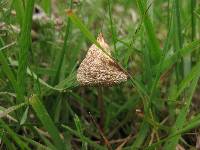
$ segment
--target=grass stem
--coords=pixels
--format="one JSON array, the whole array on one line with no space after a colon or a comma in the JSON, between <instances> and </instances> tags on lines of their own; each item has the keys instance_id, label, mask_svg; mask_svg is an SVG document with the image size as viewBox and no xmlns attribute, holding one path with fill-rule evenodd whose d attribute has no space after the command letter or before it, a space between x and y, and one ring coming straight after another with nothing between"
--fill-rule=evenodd
<instances>
[{"instance_id":1,"label":"grass stem","mask_svg":"<svg viewBox=\"0 0 200 150\"><path fill-rule=\"evenodd\" d=\"M104 106L105 108L103 97L103 93L102 95L103 91L103 88L102 87L98 87L97 89L98 93L98 105L100 112L100 120L99 124L102 131L103 133L104 129L105 115L105 110Z\"/></svg>"}]
</instances>

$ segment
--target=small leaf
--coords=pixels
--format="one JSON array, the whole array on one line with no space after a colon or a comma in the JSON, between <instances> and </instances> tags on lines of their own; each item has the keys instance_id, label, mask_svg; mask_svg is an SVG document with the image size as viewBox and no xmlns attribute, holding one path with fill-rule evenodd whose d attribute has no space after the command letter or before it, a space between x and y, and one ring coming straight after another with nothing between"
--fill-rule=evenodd
<instances>
[{"instance_id":1,"label":"small leaf","mask_svg":"<svg viewBox=\"0 0 200 150\"><path fill-rule=\"evenodd\" d=\"M29 105L25 110L21 119L20 124L21 125L23 125L26 121L28 113L29 107Z\"/></svg>"}]
</instances>

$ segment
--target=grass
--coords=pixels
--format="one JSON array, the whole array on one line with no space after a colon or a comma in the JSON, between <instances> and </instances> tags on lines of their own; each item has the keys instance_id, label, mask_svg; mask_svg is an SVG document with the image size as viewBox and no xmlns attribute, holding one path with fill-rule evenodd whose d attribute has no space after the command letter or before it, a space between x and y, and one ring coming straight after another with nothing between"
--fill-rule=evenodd
<instances>
[{"instance_id":1,"label":"grass","mask_svg":"<svg viewBox=\"0 0 200 150\"><path fill-rule=\"evenodd\" d=\"M62 141L58 131L49 115L48 114L48 113L41 102L40 101L38 97L36 96L32 96L29 101L35 112L38 117L42 123L45 128L46 128L48 132L51 136L55 144L56 148L60 150L64 150L65 148L63 141Z\"/></svg>"},{"instance_id":2,"label":"grass","mask_svg":"<svg viewBox=\"0 0 200 150\"><path fill-rule=\"evenodd\" d=\"M24 97L26 92L26 78L27 74L26 73L26 69L28 65L29 54L29 50L31 47L31 31L32 17L34 4L34 0L30 0L32 1L27 2L26 6L25 11L26 12L23 18L22 19L21 32L20 30L19 45L20 48L18 60L19 64L17 72L17 83L19 88L17 94L17 100L20 102L24 101Z\"/></svg>"},{"instance_id":3,"label":"grass","mask_svg":"<svg viewBox=\"0 0 200 150\"><path fill-rule=\"evenodd\" d=\"M196 0L181 1L177 0L171 0L165 1L161 0L153 1L140 0L132 1L106 0L100 1L96 0L92 1L54 1L46 0L42 1L34 0L24 1L14 0L10 1L0 0L0 7L0 116L0 149L14 150L19 149L40 149L57 150L80 149L84 150L91 149L127 150L138 149L176 149L177 145L189 149L195 149L200 122L199 101L200 54L199 50L200 46L199 33L199 23L200 9ZM79 65L84 58L88 49L92 44L96 44L106 55L115 61L118 66L128 74L128 81L112 87L82 87L76 80L76 72ZM99 32L103 32L105 38L112 50L112 56L96 42L96 38ZM42 10L33 9L36 5L40 6Z\"/></svg>"}]
</instances>

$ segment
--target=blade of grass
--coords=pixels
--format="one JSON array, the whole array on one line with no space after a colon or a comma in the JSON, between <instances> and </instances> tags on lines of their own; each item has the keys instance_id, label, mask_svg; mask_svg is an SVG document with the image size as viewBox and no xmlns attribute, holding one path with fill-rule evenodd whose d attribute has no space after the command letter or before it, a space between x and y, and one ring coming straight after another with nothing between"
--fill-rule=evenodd
<instances>
[{"instance_id":1,"label":"blade of grass","mask_svg":"<svg viewBox=\"0 0 200 150\"><path fill-rule=\"evenodd\" d=\"M83 141L89 144L95 148L99 150L106 150L106 148L100 145L95 142L92 141L88 138L82 135L80 135L80 133L76 131L65 125L62 125L62 127L66 129L71 133L76 136L80 138L82 138L82 140L85 140Z\"/></svg>"},{"instance_id":2,"label":"blade of grass","mask_svg":"<svg viewBox=\"0 0 200 150\"><path fill-rule=\"evenodd\" d=\"M16 17L18 22L20 26L21 27L22 27L24 15L25 15L24 10L23 2L20 0L13 0L14 10L15 8L16 13Z\"/></svg>"},{"instance_id":3,"label":"blade of grass","mask_svg":"<svg viewBox=\"0 0 200 150\"><path fill-rule=\"evenodd\" d=\"M57 84L59 79L60 79L60 73L62 66L64 58L67 52L68 46L68 40L70 32L71 24L71 19L68 18L67 20L67 24L65 33L64 42L62 49L58 55L58 59L57 59L58 61L56 63L56 70L57 68L54 80L54 84ZM70 9L72 9L72 0L70 2Z\"/></svg>"},{"instance_id":4,"label":"blade of grass","mask_svg":"<svg viewBox=\"0 0 200 150\"><path fill-rule=\"evenodd\" d=\"M42 1L42 5L45 12L50 16L51 14L51 2L52 4L51 0L42 0L41 3Z\"/></svg>"},{"instance_id":5,"label":"blade of grass","mask_svg":"<svg viewBox=\"0 0 200 150\"><path fill-rule=\"evenodd\" d=\"M189 86L191 81L195 78L200 76L200 68L199 70L200 66L200 60L192 69L190 73L184 78L178 87L179 87L179 88L174 97L174 100L177 99L184 90L185 88Z\"/></svg>"},{"instance_id":6,"label":"blade of grass","mask_svg":"<svg viewBox=\"0 0 200 150\"><path fill-rule=\"evenodd\" d=\"M180 15L180 11L179 0L173 0L173 11L174 9L173 14L173 19L174 29L173 27L174 35L174 39L173 37L174 41L173 40L174 49L175 51L182 48L183 40L182 42L181 32L182 28L181 30ZM176 77L176 84L178 85L183 77L183 58L179 58L180 62L177 62L175 67ZM178 52L178 56L180 57L180 55Z\"/></svg>"},{"instance_id":7,"label":"blade of grass","mask_svg":"<svg viewBox=\"0 0 200 150\"><path fill-rule=\"evenodd\" d=\"M92 107L92 105L87 101L77 94L73 92L70 92L71 96L75 98L75 100L83 106L96 113L98 113L98 110L96 108Z\"/></svg>"},{"instance_id":8,"label":"blade of grass","mask_svg":"<svg viewBox=\"0 0 200 150\"><path fill-rule=\"evenodd\" d=\"M177 27L177 33L176 31L178 38L178 42L177 40L178 44L178 48L177 46L178 49L182 48L183 44L182 27L181 23L180 8L180 1L178 0L174 0L175 6L175 12L176 20L175 18Z\"/></svg>"},{"instance_id":9,"label":"blade of grass","mask_svg":"<svg viewBox=\"0 0 200 150\"><path fill-rule=\"evenodd\" d=\"M116 31L115 27L113 23L112 17L111 6L111 0L107 0L108 4L109 17L110 23L110 27L112 38L112 39L114 46L114 53L116 57L114 58L118 58L119 56L118 57L119 54L116 48L117 39L116 35Z\"/></svg>"},{"instance_id":10,"label":"blade of grass","mask_svg":"<svg viewBox=\"0 0 200 150\"><path fill-rule=\"evenodd\" d=\"M23 95L25 94L26 80L26 71L28 64L28 56L29 50L31 47L31 33L32 17L34 4L35 0L31 0L27 1L25 9L25 15L23 21L22 28L20 33L19 44L20 48L19 55L19 65L17 75L17 81L18 85L20 88L20 90ZM19 95L17 95L19 101L24 100L19 97Z\"/></svg>"},{"instance_id":11,"label":"blade of grass","mask_svg":"<svg viewBox=\"0 0 200 150\"><path fill-rule=\"evenodd\" d=\"M68 131L66 132L64 132L65 142L67 146L67 149L71 150L72 149L72 145L71 141L73 137L72 136Z\"/></svg>"},{"instance_id":12,"label":"blade of grass","mask_svg":"<svg viewBox=\"0 0 200 150\"><path fill-rule=\"evenodd\" d=\"M24 136L20 136L20 138L21 138L28 143L35 146L37 149L48 150L52 150L50 148L44 145L42 145L42 144L31 139Z\"/></svg>"},{"instance_id":13,"label":"blade of grass","mask_svg":"<svg viewBox=\"0 0 200 150\"><path fill-rule=\"evenodd\" d=\"M168 69L180 59L180 57L182 57L192 52L200 47L200 41L198 40L196 41L190 42L189 44L181 49L180 49L173 54L173 55L166 59L165 60L162 67L162 72L163 72Z\"/></svg>"},{"instance_id":14,"label":"blade of grass","mask_svg":"<svg viewBox=\"0 0 200 150\"><path fill-rule=\"evenodd\" d=\"M148 123L144 120L140 127L140 129L137 135L136 134L136 139L132 145L131 148L133 150L138 150L136 149L140 148L144 141L149 131L149 127Z\"/></svg>"},{"instance_id":15,"label":"blade of grass","mask_svg":"<svg viewBox=\"0 0 200 150\"><path fill-rule=\"evenodd\" d=\"M27 70L26 73L34 78L34 79L39 81L39 83L49 89L62 92L62 91L64 92L66 90L77 86L78 84L75 77L75 73L73 72L65 79L61 81L55 86L53 86L49 84L37 76L38 75L34 72L28 67L27 66ZM18 62L14 60L10 59L9 60L10 64L13 66L18 66Z\"/></svg>"},{"instance_id":16,"label":"blade of grass","mask_svg":"<svg viewBox=\"0 0 200 150\"><path fill-rule=\"evenodd\" d=\"M197 66L194 66L192 70L184 80L180 83L178 91L172 96L173 98L171 99L177 99L184 90L190 83L193 79L194 80L197 82L199 75L200 77L200 72L199 70L200 66L200 62L199 62L195 65ZM186 115L188 111L190 103L191 103L192 97L194 91L191 91L190 95L185 104L186 104L182 109L180 113L178 114L180 114L177 119L177 123L173 126L175 126L172 131L170 136L169 137L171 138L168 138L163 141L161 140L163 142L169 140L169 141L173 141L175 142L176 140L176 135L174 135L175 131L181 129L181 127L177 128L175 127L179 125L179 126L183 126L183 124L185 121ZM155 148L157 144L158 145L159 141L155 146L154 148ZM170 147L165 148L167 149ZM195 87L196 86L192 87L195 88ZM175 140L173 138L174 136ZM169 145L167 144L166 144L167 146ZM177 144L173 144L175 145ZM172 137L172 140L171 139Z\"/></svg>"},{"instance_id":17,"label":"blade of grass","mask_svg":"<svg viewBox=\"0 0 200 150\"><path fill-rule=\"evenodd\" d=\"M196 118L195 117L193 121L193 119L190 121L188 121L188 124L182 128L178 130L171 135L166 137L166 138L163 139L158 141L159 142L154 143L149 146L145 148L142 149L147 150L152 150L156 149L157 146L167 141L168 140L169 140L177 136L179 136L185 132L190 131L188 130L194 129L194 128L199 126L200 124L199 115L198 117L197 115L198 119Z\"/></svg>"},{"instance_id":18,"label":"blade of grass","mask_svg":"<svg viewBox=\"0 0 200 150\"><path fill-rule=\"evenodd\" d=\"M200 114L198 114L191 119L192 120L187 121L183 128L183 131L187 131L196 128L194 127L198 127L200 124Z\"/></svg>"},{"instance_id":19,"label":"blade of grass","mask_svg":"<svg viewBox=\"0 0 200 150\"><path fill-rule=\"evenodd\" d=\"M2 118L6 116L10 113L26 105L26 103L22 103L14 106L12 106L6 109L2 112L0 112L0 118Z\"/></svg>"},{"instance_id":20,"label":"blade of grass","mask_svg":"<svg viewBox=\"0 0 200 150\"><path fill-rule=\"evenodd\" d=\"M186 120L187 113L188 113L192 98L194 92L196 88L199 77L198 75L197 77L195 77L191 84L191 86L189 90L189 95L185 102L185 104L180 111L175 123L172 128L171 135L172 135L178 130L182 128ZM178 143L178 141L180 137L180 135L176 136L172 138L171 138L167 141L166 142L163 148L164 150L175 149L175 148Z\"/></svg>"},{"instance_id":21,"label":"blade of grass","mask_svg":"<svg viewBox=\"0 0 200 150\"><path fill-rule=\"evenodd\" d=\"M13 72L10 67L8 62L4 54L2 53L4 52L0 52L0 59L1 67L4 73L7 77L11 83L13 87L17 94L18 90L19 92L17 82Z\"/></svg>"},{"instance_id":22,"label":"blade of grass","mask_svg":"<svg viewBox=\"0 0 200 150\"><path fill-rule=\"evenodd\" d=\"M12 141L7 137L4 136L2 140L2 141L5 145L7 150L17 150L17 148L14 144L14 142L10 142Z\"/></svg>"},{"instance_id":23,"label":"blade of grass","mask_svg":"<svg viewBox=\"0 0 200 150\"><path fill-rule=\"evenodd\" d=\"M135 100L131 99L130 100L126 100L128 101L124 103L124 104L120 106L116 112L112 117L112 118L116 118L119 114L120 116L120 112L121 113L134 108L136 107L139 101L139 99L133 99Z\"/></svg>"},{"instance_id":24,"label":"blade of grass","mask_svg":"<svg viewBox=\"0 0 200 150\"><path fill-rule=\"evenodd\" d=\"M196 0L191 0L191 24L192 28L191 35L191 40L193 41L195 39L196 35L196 24L195 13L194 12L196 8Z\"/></svg>"},{"instance_id":25,"label":"blade of grass","mask_svg":"<svg viewBox=\"0 0 200 150\"><path fill-rule=\"evenodd\" d=\"M138 0L136 1L139 9L140 13L144 19L143 18L145 28L147 33L148 38L150 45L149 43L150 48L150 52L151 58L154 62L156 65L159 61L161 56L161 51L159 46L158 41L156 38L155 31L154 27L148 15L147 14L147 10L148 10L144 1L145 0Z\"/></svg>"},{"instance_id":26,"label":"blade of grass","mask_svg":"<svg viewBox=\"0 0 200 150\"><path fill-rule=\"evenodd\" d=\"M159 63L155 74L156 74L155 77L155 78L152 84L150 92L150 99L152 102L155 93L156 93L157 86L159 82L161 75L161 70L164 63L164 58L166 57L167 51L168 51L171 39L173 39L172 36L173 38L173 33L171 29L173 25L172 26L171 19L170 17L169 21L170 19L170 25L169 30L166 41L165 42L163 50L163 54L162 55Z\"/></svg>"},{"instance_id":27,"label":"blade of grass","mask_svg":"<svg viewBox=\"0 0 200 150\"><path fill-rule=\"evenodd\" d=\"M48 147L49 148L52 150L57 150L57 148L52 144L48 138L49 137L45 137L38 128L35 127L36 133L37 131L39 135L44 142Z\"/></svg>"},{"instance_id":28,"label":"blade of grass","mask_svg":"<svg viewBox=\"0 0 200 150\"><path fill-rule=\"evenodd\" d=\"M68 15L72 22L72 23L76 25L76 27L78 27L85 36L93 43L98 47L107 55L110 57L113 57L109 55L106 51L107 50L104 50L96 40L96 39L88 29L82 22L75 14L73 11L74 10L69 10L68 12L67 10L67 15Z\"/></svg>"},{"instance_id":29,"label":"blade of grass","mask_svg":"<svg viewBox=\"0 0 200 150\"><path fill-rule=\"evenodd\" d=\"M55 125L54 124L47 111L40 100L39 99L36 95L33 95L30 99L29 101L31 105L36 113L37 116L45 128L51 136L57 148L57 149L62 150L66 149L65 148L65 146L59 134L59 132Z\"/></svg>"},{"instance_id":30,"label":"blade of grass","mask_svg":"<svg viewBox=\"0 0 200 150\"><path fill-rule=\"evenodd\" d=\"M0 52L13 46L17 43L16 42L12 42L12 43L6 45L0 48Z\"/></svg>"},{"instance_id":31,"label":"blade of grass","mask_svg":"<svg viewBox=\"0 0 200 150\"><path fill-rule=\"evenodd\" d=\"M196 117L187 123L187 125L181 127L175 126L173 127L173 131L170 135L163 139L158 141L158 142L151 144L152 145L145 148L143 149L147 150L152 150L154 149L162 143L166 142L163 148L167 150L175 149L175 147L178 141L177 141L181 135L183 133L196 127L200 124L199 117L198 115L197 117ZM181 110L178 118L177 123L184 122L182 123L186 122L182 120L185 120L184 116L186 115L188 111L187 108L189 103L186 103L186 104ZM192 86L190 90L189 96L187 100L188 101L192 99L192 96L197 84L198 78L196 78L192 81L191 86ZM181 118L182 117L184 118Z\"/></svg>"},{"instance_id":32,"label":"blade of grass","mask_svg":"<svg viewBox=\"0 0 200 150\"><path fill-rule=\"evenodd\" d=\"M6 116L9 120L14 122L18 122L18 120L17 120L12 116L8 114L6 115L8 116ZM2 113L7 109L1 106L0 107L0 113Z\"/></svg>"},{"instance_id":33,"label":"blade of grass","mask_svg":"<svg viewBox=\"0 0 200 150\"><path fill-rule=\"evenodd\" d=\"M84 142L83 132L83 128L80 120L78 116L75 114L74 119L74 123L75 121L76 128L78 132L81 136L80 139L81 137L82 145L82 150L87 150L88 149L87 146L87 142Z\"/></svg>"},{"instance_id":34,"label":"blade of grass","mask_svg":"<svg viewBox=\"0 0 200 150\"><path fill-rule=\"evenodd\" d=\"M183 88L178 90L180 91L176 92L177 97L176 95L176 97L177 99L179 94L180 95L183 90L187 85L189 83L188 80L191 81L194 77L198 75L199 74L198 70L199 72L199 63L197 63L197 64L192 70L189 77L188 75L187 78L186 78L180 83L182 84L178 86ZM198 41L197 41L190 43L190 44L181 50L181 54L185 55L185 54L189 52L187 51L191 51L190 50L200 46L200 44L199 46L200 42ZM178 53L175 53L172 57L172 58L171 58L170 58L172 63L173 63L175 62L172 62L172 60L173 57L174 59L173 61L177 61L176 60L175 58L177 57L178 58ZM165 64L164 62L163 64ZM176 55L177 54L177 56Z\"/></svg>"},{"instance_id":35,"label":"blade of grass","mask_svg":"<svg viewBox=\"0 0 200 150\"><path fill-rule=\"evenodd\" d=\"M25 142L23 142L13 130L1 119L0 118L0 123L1 127L5 129L13 140L15 141L20 148L21 149L25 149L30 150Z\"/></svg>"},{"instance_id":36,"label":"blade of grass","mask_svg":"<svg viewBox=\"0 0 200 150\"><path fill-rule=\"evenodd\" d=\"M11 83L11 84L15 91L18 96L18 100L17 98L18 103L23 102L24 97L23 96L20 90L20 86L18 84L14 74L12 70L9 65L9 63L6 57L2 51L0 53L0 63L3 65L1 66L4 73L7 77ZM4 44L4 40L3 42L2 38L0 38L0 43L1 41L0 46L2 47ZM19 110L17 113L17 117L18 121L20 117L19 113L21 112Z\"/></svg>"},{"instance_id":37,"label":"blade of grass","mask_svg":"<svg viewBox=\"0 0 200 150\"><path fill-rule=\"evenodd\" d=\"M26 122L28 115L29 106L28 105L24 112L20 121L20 125L22 125Z\"/></svg>"},{"instance_id":38,"label":"blade of grass","mask_svg":"<svg viewBox=\"0 0 200 150\"><path fill-rule=\"evenodd\" d=\"M2 51L0 53L0 63L2 64L1 66L4 73L7 77L11 83L14 89L18 95L21 95L21 93L19 89L19 87L16 80L15 76L12 70L9 65L9 63L6 57ZM4 43L3 39L1 37L0 39L0 46L3 47ZM22 96L20 96L18 97L22 98Z\"/></svg>"},{"instance_id":39,"label":"blade of grass","mask_svg":"<svg viewBox=\"0 0 200 150\"><path fill-rule=\"evenodd\" d=\"M191 14L191 41L195 41L194 40L196 36L196 32L195 34L196 30L196 23L194 13L196 2L196 0L190 0L192 1L188 2L188 4L191 4L190 10ZM192 57L191 56L193 55L189 54L185 56L184 61L184 76L185 76L190 72L191 68L191 61Z\"/></svg>"}]
</instances>

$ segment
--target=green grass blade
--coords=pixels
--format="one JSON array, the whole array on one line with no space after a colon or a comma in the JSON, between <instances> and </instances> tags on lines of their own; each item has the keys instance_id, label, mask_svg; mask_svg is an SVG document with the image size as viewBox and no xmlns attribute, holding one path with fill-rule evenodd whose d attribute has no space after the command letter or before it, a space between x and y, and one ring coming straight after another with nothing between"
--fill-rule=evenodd
<instances>
[{"instance_id":1,"label":"green grass blade","mask_svg":"<svg viewBox=\"0 0 200 150\"><path fill-rule=\"evenodd\" d=\"M67 52L68 46L69 45L68 40L70 32L71 25L71 21L68 17L67 22L67 24L65 33L64 42L62 49L58 55L58 62L56 62L56 72L54 80L54 84L57 84L59 79L60 79L60 74L64 58ZM70 6L71 9L72 7L72 1L69 3L71 3ZM69 53L69 50L68 51Z\"/></svg>"},{"instance_id":2,"label":"green grass blade","mask_svg":"<svg viewBox=\"0 0 200 150\"><path fill-rule=\"evenodd\" d=\"M17 43L16 42L12 42L12 43L6 45L0 48L0 52L13 46Z\"/></svg>"},{"instance_id":3,"label":"green grass blade","mask_svg":"<svg viewBox=\"0 0 200 150\"><path fill-rule=\"evenodd\" d=\"M143 122L137 135L136 134L136 139L132 145L131 148L133 150L138 150L136 149L140 148L144 141L149 131L149 126L147 122L145 121L143 121Z\"/></svg>"},{"instance_id":4,"label":"green grass blade","mask_svg":"<svg viewBox=\"0 0 200 150\"><path fill-rule=\"evenodd\" d=\"M130 100L126 100L128 101L126 102L122 105L120 106L116 112L112 117L112 118L116 118L119 114L120 116L120 113L122 113L128 110L132 109L136 107L139 101L138 99L132 100L131 98Z\"/></svg>"},{"instance_id":5,"label":"green grass blade","mask_svg":"<svg viewBox=\"0 0 200 150\"><path fill-rule=\"evenodd\" d=\"M2 140L2 141L5 145L7 149L8 150L17 150L16 145L15 147L14 142L11 142L9 138L4 136Z\"/></svg>"},{"instance_id":6,"label":"green grass blade","mask_svg":"<svg viewBox=\"0 0 200 150\"><path fill-rule=\"evenodd\" d=\"M95 149L100 150L106 150L106 148L92 141L88 138L82 135L78 132L65 125L62 125L62 127L66 129L71 133L76 136L80 138L82 138L82 140L85 140L83 141L89 144L95 148Z\"/></svg>"},{"instance_id":7,"label":"green grass blade","mask_svg":"<svg viewBox=\"0 0 200 150\"><path fill-rule=\"evenodd\" d=\"M18 95L21 95L18 84L17 83L15 76L12 69L10 68L9 63L6 57L2 51L0 51L0 59L1 67L4 73L7 77L11 83L14 89ZM0 39L0 46L3 47L4 43L1 37Z\"/></svg>"},{"instance_id":8,"label":"green grass blade","mask_svg":"<svg viewBox=\"0 0 200 150\"><path fill-rule=\"evenodd\" d=\"M16 79L13 72L9 66L9 64L4 54L2 53L4 52L0 52L0 59L1 67L4 73L7 77L11 83L16 92L18 92L18 87Z\"/></svg>"},{"instance_id":9,"label":"green grass blade","mask_svg":"<svg viewBox=\"0 0 200 150\"><path fill-rule=\"evenodd\" d=\"M185 102L185 107L184 105L182 109L181 109L179 114L173 127L171 133L172 136L177 130L182 128L186 120L187 113L188 113L192 98L194 92L196 88L199 76L198 77L194 77L196 78L192 81L191 86L189 90L189 95L186 101ZM163 150L175 149L180 137L180 135L176 135L178 136L174 136L174 137L169 139L165 144L163 148Z\"/></svg>"},{"instance_id":10,"label":"green grass blade","mask_svg":"<svg viewBox=\"0 0 200 150\"><path fill-rule=\"evenodd\" d=\"M84 141L83 132L83 128L80 120L78 116L75 114L74 119L74 123L75 121L76 128L78 132L81 137L80 136L82 143L82 148L83 150L87 150L87 142Z\"/></svg>"},{"instance_id":11,"label":"green grass blade","mask_svg":"<svg viewBox=\"0 0 200 150\"><path fill-rule=\"evenodd\" d=\"M0 120L0 126L6 130L10 136L17 144L20 148L20 149L24 150L25 149L29 149L26 143L22 141L14 131L1 119Z\"/></svg>"},{"instance_id":12,"label":"green grass blade","mask_svg":"<svg viewBox=\"0 0 200 150\"><path fill-rule=\"evenodd\" d=\"M199 114L195 116L190 120L188 121L187 122L184 126L182 130L185 132L195 128L196 126L197 128L200 124L200 114Z\"/></svg>"},{"instance_id":13,"label":"green grass blade","mask_svg":"<svg viewBox=\"0 0 200 150\"><path fill-rule=\"evenodd\" d=\"M179 49L182 48L183 44L183 41L182 36L183 38L182 33L182 27L181 23L180 8L180 0L174 0L175 6L175 16L176 20L175 18L177 29L176 27L177 31L176 33L177 33L178 42L177 40Z\"/></svg>"},{"instance_id":14,"label":"green grass blade","mask_svg":"<svg viewBox=\"0 0 200 150\"><path fill-rule=\"evenodd\" d=\"M195 38L196 36L196 22L195 13L194 13L196 6L196 2L198 1L194 0L191 0L191 23L192 29L191 38L192 42Z\"/></svg>"},{"instance_id":15,"label":"green grass blade","mask_svg":"<svg viewBox=\"0 0 200 150\"><path fill-rule=\"evenodd\" d=\"M110 29L112 34L112 38L114 46L114 51L115 49L114 53L116 57L117 56L116 58L120 57L117 55L119 55L116 47L117 40L116 33L116 29L113 23L112 15L111 8L111 1L113 0L107 0L108 4L109 17L110 23Z\"/></svg>"},{"instance_id":16,"label":"green grass blade","mask_svg":"<svg viewBox=\"0 0 200 150\"><path fill-rule=\"evenodd\" d=\"M185 88L189 86L191 81L195 78L200 76L200 68L199 70L200 66L200 60L192 69L190 73L183 79L179 86L178 92L177 90L175 97L174 96L174 100L177 99L184 90Z\"/></svg>"},{"instance_id":17,"label":"green grass blade","mask_svg":"<svg viewBox=\"0 0 200 150\"><path fill-rule=\"evenodd\" d=\"M160 145L162 143L166 142L163 148L164 149L168 150L175 149L176 144L178 143L178 139L179 139L181 134L196 127L200 124L199 117L200 119L199 115L195 117L185 125L184 124L185 120L186 122L186 118L185 118L187 114L189 105L191 101L193 93L195 89L197 84L198 78L196 78L192 81L191 86L192 86L190 90L189 96L187 100L186 105L182 108L180 112L177 120L175 124L172 129L174 129L173 130L170 135L165 138L158 141L159 142L154 143L149 146L143 149L147 150L151 150L156 149L156 147Z\"/></svg>"},{"instance_id":18,"label":"green grass blade","mask_svg":"<svg viewBox=\"0 0 200 150\"><path fill-rule=\"evenodd\" d=\"M167 52L169 48L170 42L173 36L173 33L171 29L173 25L172 24L171 22L170 24L169 31L167 37L167 38L164 44L163 51L163 56L162 54L161 59L158 65L156 72L155 78L152 84L150 92L150 99L151 101L153 97L156 92L155 92L158 86L157 86L159 82L161 74L162 67L164 63L164 59L166 56Z\"/></svg>"},{"instance_id":19,"label":"green grass blade","mask_svg":"<svg viewBox=\"0 0 200 150\"><path fill-rule=\"evenodd\" d=\"M89 30L83 23L75 14L72 10L69 10L67 13L73 24L80 29L83 34L93 43L103 51L103 52L114 60L114 58L108 54L108 52L102 48L98 42L97 43L96 39Z\"/></svg>"},{"instance_id":20,"label":"green grass blade","mask_svg":"<svg viewBox=\"0 0 200 150\"><path fill-rule=\"evenodd\" d=\"M49 89L49 90L62 91L69 89L70 89L77 86L78 84L76 80L75 73L73 72L65 79L61 81L55 86L53 86L49 84L37 76L37 74L31 70L30 69L28 66L27 69L26 73L32 77L36 80L38 80L40 84ZM14 60L10 59L9 60L10 64L13 66L18 66L18 62ZM9 75L11 74L8 74L9 72L7 74Z\"/></svg>"},{"instance_id":21,"label":"green grass blade","mask_svg":"<svg viewBox=\"0 0 200 150\"><path fill-rule=\"evenodd\" d=\"M21 138L28 143L35 146L37 149L48 150L52 150L50 148L46 146L41 144L41 143L35 141L29 138L24 136L20 136L20 138Z\"/></svg>"},{"instance_id":22,"label":"green grass blade","mask_svg":"<svg viewBox=\"0 0 200 150\"><path fill-rule=\"evenodd\" d=\"M41 3L42 1L42 6L45 12L50 16L51 15L51 11L52 7L51 9L52 6L51 5L52 1L50 0L42 0Z\"/></svg>"},{"instance_id":23,"label":"green grass blade","mask_svg":"<svg viewBox=\"0 0 200 150\"><path fill-rule=\"evenodd\" d=\"M157 142L152 144L149 146L143 149L148 150L152 150L156 149L157 146L173 138L177 138L175 137L179 136L185 132L189 131L189 130L193 129L198 126L200 125L199 115L197 116L193 119L192 118L189 122L188 120L187 126L186 124L183 128L179 129L176 131L171 135L166 137L167 138L162 139Z\"/></svg>"},{"instance_id":24,"label":"green grass blade","mask_svg":"<svg viewBox=\"0 0 200 150\"><path fill-rule=\"evenodd\" d=\"M65 148L65 146L59 134L59 132L55 125L54 124L47 111L40 100L39 101L38 97L35 95L31 97L29 101L31 105L36 113L37 116L43 125L46 130L48 131L52 138L54 143L57 148L57 149L62 150L66 149Z\"/></svg>"},{"instance_id":25,"label":"green grass blade","mask_svg":"<svg viewBox=\"0 0 200 150\"><path fill-rule=\"evenodd\" d=\"M37 128L35 128L41 138L48 147L49 148L52 150L57 150L55 146L50 142L50 140L41 133L40 132Z\"/></svg>"},{"instance_id":26,"label":"green grass blade","mask_svg":"<svg viewBox=\"0 0 200 150\"><path fill-rule=\"evenodd\" d=\"M2 118L6 116L10 113L26 105L26 103L22 103L14 106L12 106L6 109L2 112L0 114L0 118Z\"/></svg>"},{"instance_id":27,"label":"green grass blade","mask_svg":"<svg viewBox=\"0 0 200 150\"><path fill-rule=\"evenodd\" d=\"M22 125L26 122L28 115L29 106L28 105L24 112L20 121L20 125Z\"/></svg>"},{"instance_id":28,"label":"green grass blade","mask_svg":"<svg viewBox=\"0 0 200 150\"><path fill-rule=\"evenodd\" d=\"M28 64L28 60L29 50L31 47L31 35L32 17L34 5L35 0L29 0L26 5L25 12L25 16L24 16L22 28L20 34L19 44L20 48L19 55L19 65L17 75L17 82L20 88L20 90L23 95L25 94L26 80L26 71Z\"/></svg>"},{"instance_id":29,"label":"green grass blade","mask_svg":"<svg viewBox=\"0 0 200 150\"><path fill-rule=\"evenodd\" d=\"M186 45L188 46L186 46L181 49L180 49L177 51L171 56L164 61L162 68L162 72L168 69L180 59L180 57L186 56L188 54L192 53L192 52L200 47L200 41L198 40L196 41L194 41L188 44Z\"/></svg>"},{"instance_id":30,"label":"green grass blade","mask_svg":"<svg viewBox=\"0 0 200 150\"><path fill-rule=\"evenodd\" d=\"M21 27L22 27L24 15L25 13L24 14L24 9L23 2L20 0L13 0L13 5L16 12L16 17L18 22Z\"/></svg>"},{"instance_id":31,"label":"green grass blade","mask_svg":"<svg viewBox=\"0 0 200 150\"><path fill-rule=\"evenodd\" d=\"M148 8L147 8L145 3L144 0L138 0L136 1L139 9L140 13L144 19L143 18L145 28L147 33L148 38L150 45L149 43L150 49L150 54L153 61L157 61L155 62L158 63L160 59L161 55L161 52L158 41L156 38L155 31L154 27L148 15L147 14Z\"/></svg>"},{"instance_id":32,"label":"green grass blade","mask_svg":"<svg viewBox=\"0 0 200 150\"><path fill-rule=\"evenodd\" d=\"M14 122L18 122L18 120L17 120L12 116L8 114L7 113L6 118L7 118L13 121ZM7 109L1 106L0 107L0 113L3 114L3 112Z\"/></svg>"},{"instance_id":33,"label":"green grass blade","mask_svg":"<svg viewBox=\"0 0 200 150\"><path fill-rule=\"evenodd\" d=\"M174 34L173 43L174 51L176 51L181 48L182 48L182 44L181 29L180 19L179 0L173 0L172 4L173 8L172 7L173 11L172 10L173 14L173 26L174 24L173 29ZM176 75L176 84L179 84L181 80L183 77L183 58L180 58L180 62L176 63L175 69ZM180 55L178 52L178 57L180 57Z\"/></svg>"}]
</instances>

